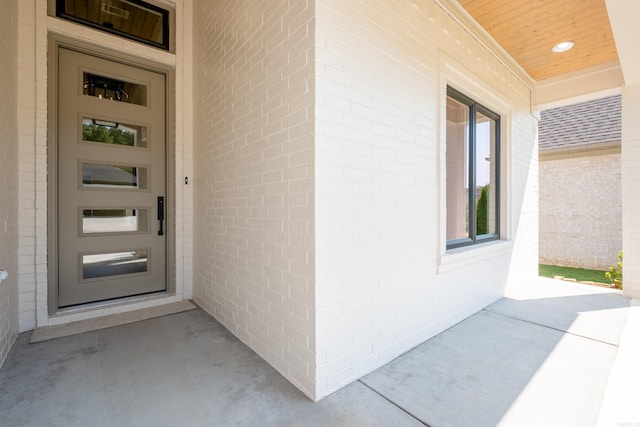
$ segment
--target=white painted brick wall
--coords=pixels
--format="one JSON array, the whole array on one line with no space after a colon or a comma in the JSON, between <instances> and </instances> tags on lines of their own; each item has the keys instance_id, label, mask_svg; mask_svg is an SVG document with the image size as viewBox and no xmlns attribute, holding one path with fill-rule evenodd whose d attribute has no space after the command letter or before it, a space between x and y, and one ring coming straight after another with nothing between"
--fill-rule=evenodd
<instances>
[{"instance_id":1,"label":"white painted brick wall","mask_svg":"<svg viewBox=\"0 0 640 427\"><path fill-rule=\"evenodd\" d=\"M19 263L18 256L18 179L19 175L18 166L17 94L18 52L18 0L5 2L0 20L0 77L0 127L0 268L6 269L9 274L8 279L0 284L0 367L6 358L17 336L18 330L18 311L19 307L18 294Z\"/></svg>"},{"instance_id":2,"label":"white painted brick wall","mask_svg":"<svg viewBox=\"0 0 640 427\"><path fill-rule=\"evenodd\" d=\"M514 288L528 285L531 279L538 276L538 257L539 203L538 176L539 178L537 123L539 119L522 112L514 114L510 127L510 141L508 148L510 186L508 195L512 211L508 212L510 233L514 245L509 265L508 288Z\"/></svg>"},{"instance_id":3,"label":"white painted brick wall","mask_svg":"<svg viewBox=\"0 0 640 427\"><path fill-rule=\"evenodd\" d=\"M324 0L315 2L316 22L311 6L294 22L287 2L220 2L215 5L196 5L195 21L196 153L196 192L195 299L312 398L321 398L501 297L508 280L535 276L537 257L537 165L536 118L529 113L530 89L434 1L357 2ZM503 198L503 242L453 254L445 254L443 198L443 108L447 81L503 114ZM304 138L295 144L291 139L299 135L288 119L304 121ZM308 91L293 101L288 90L304 85ZM293 286L286 278L293 273L303 286ZM306 166L290 171L292 162Z\"/></svg>"},{"instance_id":4,"label":"white painted brick wall","mask_svg":"<svg viewBox=\"0 0 640 427\"><path fill-rule=\"evenodd\" d=\"M640 298L640 199L637 186L640 181L640 85L623 88L622 101L622 189L623 211L623 249L624 253L623 274L623 294L632 298Z\"/></svg>"},{"instance_id":5,"label":"white painted brick wall","mask_svg":"<svg viewBox=\"0 0 640 427\"><path fill-rule=\"evenodd\" d=\"M227 0L194 3L195 171L194 187L195 229L194 296L196 301L310 397L315 397L314 170L313 134L314 100L314 1Z\"/></svg>"},{"instance_id":6,"label":"white painted brick wall","mask_svg":"<svg viewBox=\"0 0 640 427\"><path fill-rule=\"evenodd\" d=\"M540 162L540 229L539 258L541 263L604 270L617 262L617 254L622 248L622 213L620 152L615 150L595 150L588 152L543 157Z\"/></svg>"},{"instance_id":7,"label":"white painted brick wall","mask_svg":"<svg viewBox=\"0 0 640 427\"><path fill-rule=\"evenodd\" d=\"M42 147L46 145L46 137L38 136L43 133L36 130L44 127L46 136L46 121L38 124L37 99L37 92L44 84L45 90L40 96L46 98L46 78L36 78L37 61L46 63L46 54L42 50L42 40L38 41L37 32L43 29L42 13L38 14L38 3L46 8L46 1L39 0L35 2L19 2L18 67L19 71L17 88L18 92L19 190L19 331L32 330L36 324L36 288L38 272L44 266L46 272L46 259L38 264L38 256L43 251L37 247L38 237L46 239L46 219L39 215L38 209L43 210L42 202L46 203L46 197L39 201L35 198L43 195L42 191L37 193L36 188L46 188L46 156L42 156ZM35 223L39 218L41 222L39 226ZM41 180L38 187L37 179ZM44 36L46 41L46 30Z\"/></svg>"},{"instance_id":8,"label":"white painted brick wall","mask_svg":"<svg viewBox=\"0 0 640 427\"><path fill-rule=\"evenodd\" d=\"M313 399L323 397L499 298L507 282L535 271L537 216L536 122L529 112L529 88L433 0L381 2L323 1L224 1L194 4L195 165L192 189L184 189L184 221L188 223L191 196L195 200L194 295L197 301ZM504 195L507 201L502 229L508 242L454 254L444 254L442 196L444 91L447 81L504 115ZM19 96L20 329L29 328L52 321L46 315L46 28L114 45L111 36L98 37L46 17L46 0L20 3L19 65L21 73ZM176 118L185 139L182 153L176 157L179 182L190 169L189 114ZM179 112L189 103L189 83L176 91ZM185 234L178 247L190 252L190 237ZM185 79L190 73L190 63L177 65ZM148 54L126 42L134 54ZM180 270L186 279L191 274L188 265Z\"/></svg>"},{"instance_id":9,"label":"white painted brick wall","mask_svg":"<svg viewBox=\"0 0 640 427\"><path fill-rule=\"evenodd\" d=\"M317 0L316 77L316 222L317 398L323 397L390 360L501 297L510 276L514 281L535 275L537 215L536 119L530 114L530 89L434 1L379 1ZM508 241L480 248L460 250L454 255L445 253L443 187L445 172L443 136L445 87L448 83L503 115L503 138L503 235Z\"/></svg>"}]
</instances>

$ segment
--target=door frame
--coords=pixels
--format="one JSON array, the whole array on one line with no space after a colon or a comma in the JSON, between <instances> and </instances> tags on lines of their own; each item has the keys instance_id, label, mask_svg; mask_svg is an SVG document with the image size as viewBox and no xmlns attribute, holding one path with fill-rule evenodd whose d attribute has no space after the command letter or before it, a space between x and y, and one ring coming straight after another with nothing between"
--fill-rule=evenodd
<instances>
[{"instance_id":1,"label":"door frame","mask_svg":"<svg viewBox=\"0 0 640 427\"><path fill-rule=\"evenodd\" d=\"M175 156L175 95L175 70L171 67L110 49L50 33L48 39L48 54L47 77L48 81L47 98L48 111L47 162L48 169L47 178L47 224L48 312L50 316L71 311L88 310L125 303L136 302L176 295L176 232L175 215L176 211ZM60 48L66 49L135 67L165 75L165 120L166 150L165 180L166 192L165 215L166 255L166 291L161 293L123 298L59 309L58 296L58 236L57 223L58 201L57 197L58 187L57 177L58 167L58 118L57 114L58 78L58 53Z\"/></svg>"}]
</instances>

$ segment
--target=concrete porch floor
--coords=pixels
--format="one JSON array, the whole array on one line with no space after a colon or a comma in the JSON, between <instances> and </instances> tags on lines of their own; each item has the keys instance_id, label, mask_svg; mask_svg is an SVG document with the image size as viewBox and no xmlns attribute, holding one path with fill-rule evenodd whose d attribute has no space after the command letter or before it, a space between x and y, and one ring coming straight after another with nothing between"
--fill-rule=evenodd
<instances>
[{"instance_id":1,"label":"concrete porch floor","mask_svg":"<svg viewBox=\"0 0 640 427\"><path fill-rule=\"evenodd\" d=\"M639 411L623 413L615 409L626 400L637 403L637 394L619 397L620 383L628 380L628 371L611 376L625 348L637 348L634 343L620 347L621 338L638 332L638 315L633 325L627 319L635 308L616 291L542 279L531 286L509 295L381 368L319 402L311 402L254 353L203 311L196 310L30 345L28 332L21 335L0 372L0 424L4 426L219 426L231 425L280 426L421 426L545 426L640 425ZM637 358L630 377L638 378Z\"/></svg>"}]
</instances>

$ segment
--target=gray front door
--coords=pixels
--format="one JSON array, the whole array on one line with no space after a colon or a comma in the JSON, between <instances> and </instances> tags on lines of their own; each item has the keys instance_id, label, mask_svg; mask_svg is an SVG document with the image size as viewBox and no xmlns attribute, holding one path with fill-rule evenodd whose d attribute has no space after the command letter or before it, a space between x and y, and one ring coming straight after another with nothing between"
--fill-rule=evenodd
<instances>
[{"instance_id":1,"label":"gray front door","mask_svg":"<svg viewBox=\"0 0 640 427\"><path fill-rule=\"evenodd\" d=\"M60 47L58 53L57 146L57 255L58 307L62 307L166 291L166 222L162 220L165 214L166 174L165 75Z\"/></svg>"}]
</instances>

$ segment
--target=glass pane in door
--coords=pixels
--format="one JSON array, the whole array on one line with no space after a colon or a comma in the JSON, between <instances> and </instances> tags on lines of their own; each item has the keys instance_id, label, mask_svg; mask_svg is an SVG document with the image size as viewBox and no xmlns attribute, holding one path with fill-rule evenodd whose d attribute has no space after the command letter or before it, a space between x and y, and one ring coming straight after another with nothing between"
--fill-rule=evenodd
<instances>
[{"instance_id":1,"label":"glass pane in door","mask_svg":"<svg viewBox=\"0 0 640 427\"><path fill-rule=\"evenodd\" d=\"M147 189L147 168L124 165L116 165L89 163L82 162L82 183L84 188L103 188L107 187L112 188Z\"/></svg>"},{"instance_id":2,"label":"glass pane in door","mask_svg":"<svg viewBox=\"0 0 640 427\"><path fill-rule=\"evenodd\" d=\"M82 234L88 234L111 233L129 233L144 232L148 230L148 209L82 209Z\"/></svg>"},{"instance_id":3,"label":"glass pane in door","mask_svg":"<svg viewBox=\"0 0 640 427\"><path fill-rule=\"evenodd\" d=\"M134 83L86 72L83 72L83 94L107 100L129 103L143 106L147 106L147 86Z\"/></svg>"},{"instance_id":4,"label":"glass pane in door","mask_svg":"<svg viewBox=\"0 0 640 427\"><path fill-rule=\"evenodd\" d=\"M82 255L82 279L90 279L138 273L143 273L148 271L148 255L147 250L136 250L130 251L101 254Z\"/></svg>"},{"instance_id":5,"label":"glass pane in door","mask_svg":"<svg viewBox=\"0 0 640 427\"><path fill-rule=\"evenodd\" d=\"M121 123L93 118L84 117L82 120L82 140L85 142L95 142L120 146L139 147L147 147L147 127Z\"/></svg>"}]
</instances>

